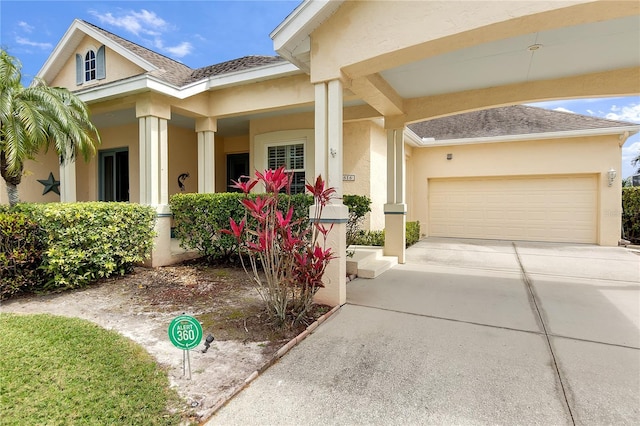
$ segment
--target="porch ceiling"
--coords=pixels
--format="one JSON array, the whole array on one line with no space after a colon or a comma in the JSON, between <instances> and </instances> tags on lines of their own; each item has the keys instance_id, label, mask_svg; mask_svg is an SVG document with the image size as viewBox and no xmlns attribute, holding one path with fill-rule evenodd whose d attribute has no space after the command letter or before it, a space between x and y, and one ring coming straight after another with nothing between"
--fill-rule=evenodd
<instances>
[{"instance_id":1,"label":"porch ceiling","mask_svg":"<svg viewBox=\"0 0 640 426\"><path fill-rule=\"evenodd\" d=\"M547 80L624 68L640 66L640 16L631 16L612 20L585 24L545 31L500 40L431 57L391 69L384 70L379 73L399 96L406 99L535 81Z\"/></svg>"}]
</instances>

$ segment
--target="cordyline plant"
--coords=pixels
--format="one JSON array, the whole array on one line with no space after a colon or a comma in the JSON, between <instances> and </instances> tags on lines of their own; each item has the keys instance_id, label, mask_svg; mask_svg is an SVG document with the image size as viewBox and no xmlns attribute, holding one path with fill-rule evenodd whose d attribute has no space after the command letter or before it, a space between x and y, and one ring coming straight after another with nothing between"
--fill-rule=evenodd
<instances>
[{"instance_id":1,"label":"cordyline plant","mask_svg":"<svg viewBox=\"0 0 640 426\"><path fill-rule=\"evenodd\" d=\"M246 197L240 201L245 208L245 218L238 223L230 217L230 229L222 232L234 235L237 239L243 267L253 281L269 312L280 325L289 321L293 324L305 319L313 302L313 297L320 288L324 287L322 278L329 261L335 257L331 249L326 247L327 235L330 230L319 223L323 208L327 205L336 191L332 188L325 188L325 183L319 175L314 185L307 184L306 188L313 196L316 209L314 218L309 221L303 219L292 221L293 206L287 205L286 209L279 209L278 198L282 192L290 193L291 175L285 171L284 166L274 170L266 170L262 173L256 171L254 180L244 176L237 182L233 181L233 186L248 194L259 182L265 186L265 193L253 199ZM248 223L254 223L256 229L250 229ZM248 215L256 220L247 221Z\"/></svg>"}]
</instances>

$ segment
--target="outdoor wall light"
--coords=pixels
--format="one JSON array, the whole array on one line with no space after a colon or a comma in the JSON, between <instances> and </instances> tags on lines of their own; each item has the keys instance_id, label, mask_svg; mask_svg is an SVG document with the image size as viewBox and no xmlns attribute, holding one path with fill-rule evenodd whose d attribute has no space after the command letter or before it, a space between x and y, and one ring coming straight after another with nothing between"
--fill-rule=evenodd
<instances>
[{"instance_id":1,"label":"outdoor wall light","mask_svg":"<svg viewBox=\"0 0 640 426\"><path fill-rule=\"evenodd\" d=\"M608 186L610 186L611 187L617 175L617 173L615 169L611 168L607 173L608 179Z\"/></svg>"},{"instance_id":2,"label":"outdoor wall light","mask_svg":"<svg viewBox=\"0 0 640 426\"><path fill-rule=\"evenodd\" d=\"M204 345L205 345L205 349L202 350L202 353L206 353L208 350L211 344L214 340L214 336L212 334L208 334L208 336L206 337Z\"/></svg>"},{"instance_id":3,"label":"outdoor wall light","mask_svg":"<svg viewBox=\"0 0 640 426\"><path fill-rule=\"evenodd\" d=\"M446 157L447 160L451 160L453 158L453 154L452 153L448 153Z\"/></svg>"}]
</instances>

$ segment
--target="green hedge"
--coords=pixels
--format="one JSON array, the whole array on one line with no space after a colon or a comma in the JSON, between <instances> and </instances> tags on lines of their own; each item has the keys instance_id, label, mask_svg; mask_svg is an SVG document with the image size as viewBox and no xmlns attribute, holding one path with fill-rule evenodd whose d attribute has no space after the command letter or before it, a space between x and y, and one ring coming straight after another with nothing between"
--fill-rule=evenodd
<instances>
[{"instance_id":1,"label":"green hedge","mask_svg":"<svg viewBox=\"0 0 640 426\"><path fill-rule=\"evenodd\" d=\"M41 290L50 291L84 286L98 279L115 275L122 275L131 270L134 264L144 261L150 255L153 244L156 213L152 207L137 204L91 202L83 203L19 204L9 211L23 214L42 228L45 235L43 257L41 267L46 281L37 287Z\"/></svg>"},{"instance_id":2,"label":"green hedge","mask_svg":"<svg viewBox=\"0 0 640 426\"><path fill-rule=\"evenodd\" d=\"M347 247L354 244L360 232L360 226L366 214L371 211L371 205L372 201L369 197L360 195L343 195L343 204L348 207L349 215L346 230L346 243Z\"/></svg>"},{"instance_id":3,"label":"green hedge","mask_svg":"<svg viewBox=\"0 0 640 426\"><path fill-rule=\"evenodd\" d=\"M41 281L42 274L39 267L41 265L45 239L43 230L38 224L30 220L23 214L14 214L0 213L0 300L8 298L15 294L20 292Z\"/></svg>"},{"instance_id":4,"label":"green hedge","mask_svg":"<svg viewBox=\"0 0 640 426\"><path fill-rule=\"evenodd\" d=\"M359 230L353 240L353 245L378 246L384 246L384 241L385 237L384 234L384 230L377 230L371 231Z\"/></svg>"},{"instance_id":5,"label":"green hedge","mask_svg":"<svg viewBox=\"0 0 640 426\"><path fill-rule=\"evenodd\" d=\"M230 262L237 254L237 246L235 237L219 232L223 229L229 229L229 218L233 218L237 223L244 217L245 211L239 200L246 196L241 193L221 193L199 194L174 194L170 200L170 206L174 217L175 237L179 239L182 248L198 250L209 262ZM284 194L279 197L283 207L290 201L294 208L293 219L308 218L309 208L313 203L313 199L311 195L299 194L288 197ZM254 198L260 194L250 194L249 197ZM255 225L248 227L255 229Z\"/></svg>"},{"instance_id":6,"label":"green hedge","mask_svg":"<svg viewBox=\"0 0 640 426\"><path fill-rule=\"evenodd\" d=\"M361 231L356 234L353 244L358 245L380 246L384 246L385 235L384 230L380 231ZM406 247L409 247L419 241L420 237L420 227L419 220L415 222L406 222Z\"/></svg>"},{"instance_id":7,"label":"green hedge","mask_svg":"<svg viewBox=\"0 0 640 426\"><path fill-rule=\"evenodd\" d=\"M414 222L406 222L406 248L418 242L420 238L420 224L418 220Z\"/></svg>"},{"instance_id":8,"label":"green hedge","mask_svg":"<svg viewBox=\"0 0 640 426\"><path fill-rule=\"evenodd\" d=\"M636 244L640 243L640 187L624 187L622 190L622 200L623 214L622 218L623 234L623 238L624 238Z\"/></svg>"}]
</instances>

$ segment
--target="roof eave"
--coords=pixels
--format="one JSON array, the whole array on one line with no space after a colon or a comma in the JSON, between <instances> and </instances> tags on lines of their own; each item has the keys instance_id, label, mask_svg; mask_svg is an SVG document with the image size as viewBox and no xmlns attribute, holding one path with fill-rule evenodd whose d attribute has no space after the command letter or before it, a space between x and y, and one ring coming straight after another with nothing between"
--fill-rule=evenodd
<instances>
[{"instance_id":1,"label":"roof eave","mask_svg":"<svg viewBox=\"0 0 640 426\"><path fill-rule=\"evenodd\" d=\"M432 147L477 144L480 144L526 141L527 140L537 140L584 137L610 135L620 135L622 143L630 136L640 131L640 125L635 125L631 126L624 126L605 128L576 130L510 135L483 137L434 140L430 140L430 138L424 138L420 139L419 147Z\"/></svg>"},{"instance_id":2,"label":"roof eave","mask_svg":"<svg viewBox=\"0 0 640 426\"><path fill-rule=\"evenodd\" d=\"M296 65L286 62L271 64L259 67L208 77L207 80L207 90L215 90L223 88L283 77L303 73Z\"/></svg>"},{"instance_id":3,"label":"roof eave","mask_svg":"<svg viewBox=\"0 0 640 426\"><path fill-rule=\"evenodd\" d=\"M404 129L404 141L410 145L414 147L418 147L423 146L424 143L420 137L413 131L410 128L406 127Z\"/></svg>"},{"instance_id":4,"label":"roof eave","mask_svg":"<svg viewBox=\"0 0 640 426\"><path fill-rule=\"evenodd\" d=\"M76 93L83 101L89 103L145 91L152 91L182 100L210 90L214 90L288 76L303 73L292 64L284 62L206 78L190 84L180 87L170 84L152 75L144 74L133 77L80 90Z\"/></svg>"},{"instance_id":5,"label":"roof eave","mask_svg":"<svg viewBox=\"0 0 640 426\"><path fill-rule=\"evenodd\" d=\"M278 54L299 67L299 68L308 73L310 70L309 58L310 48L309 38L311 33L340 7L344 0L305 0L282 22L271 32L270 36L274 43L274 49Z\"/></svg>"}]
</instances>

